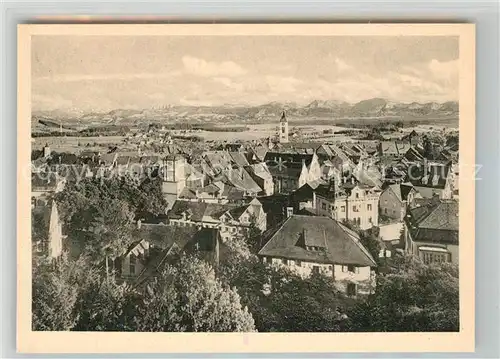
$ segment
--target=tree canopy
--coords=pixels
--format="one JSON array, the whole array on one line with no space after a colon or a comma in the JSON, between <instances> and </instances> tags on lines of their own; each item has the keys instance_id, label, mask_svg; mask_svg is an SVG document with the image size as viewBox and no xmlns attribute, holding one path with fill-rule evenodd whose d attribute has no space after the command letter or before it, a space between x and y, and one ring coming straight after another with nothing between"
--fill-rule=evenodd
<instances>
[{"instance_id":1,"label":"tree canopy","mask_svg":"<svg viewBox=\"0 0 500 359\"><path fill-rule=\"evenodd\" d=\"M350 329L355 331L459 331L459 294L458 269L456 265L445 263L438 265L425 265L419 259L411 257L399 257L391 271L385 275L377 276L377 288L374 294L365 301L360 302L348 312Z\"/></svg>"},{"instance_id":2,"label":"tree canopy","mask_svg":"<svg viewBox=\"0 0 500 359\"><path fill-rule=\"evenodd\" d=\"M166 265L163 271L149 283L145 290L133 288L124 283L120 284L113 276L106 276L82 256L76 261L72 261L65 256L56 262L39 260L34 264L33 275L33 330L66 330L89 331L167 331L250 332L255 330L254 321L247 308L242 306L239 295L234 289L227 288L216 278L213 268L202 260L190 257L181 258L178 263Z\"/></svg>"},{"instance_id":3,"label":"tree canopy","mask_svg":"<svg viewBox=\"0 0 500 359\"><path fill-rule=\"evenodd\" d=\"M136 215L145 212L156 214L164 212L165 204L161 191L161 179L148 179L139 186L135 186L125 179L115 178L107 180L91 178L76 182L70 182L62 192L56 194L55 198L59 206L61 216L72 241L78 242L80 247L91 253L96 261L102 261L105 256L115 257L120 255L132 241L131 233Z\"/></svg>"},{"instance_id":4,"label":"tree canopy","mask_svg":"<svg viewBox=\"0 0 500 359\"><path fill-rule=\"evenodd\" d=\"M241 298L242 304L247 306L254 317L256 327L259 332L301 332L324 331L339 331L342 325L343 309L348 304L350 300L337 291L331 278L321 275L314 275L308 278L303 278L284 268L275 268L263 263L252 253L243 239L238 242L230 242L227 249L221 257L221 261L218 269L218 275L226 285L237 288Z\"/></svg>"}]
</instances>

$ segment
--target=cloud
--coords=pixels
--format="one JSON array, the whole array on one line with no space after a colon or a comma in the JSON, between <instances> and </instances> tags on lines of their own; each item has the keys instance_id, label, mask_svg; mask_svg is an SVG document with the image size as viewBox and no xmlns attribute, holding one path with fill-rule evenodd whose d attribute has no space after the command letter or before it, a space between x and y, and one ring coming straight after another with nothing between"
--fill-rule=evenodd
<instances>
[{"instance_id":1,"label":"cloud","mask_svg":"<svg viewBox=\"0 0 500 359\"><path fill-rule=\"evenodd\" d=\"M458 60L443 62L434 59L429 62L428 67L430 71L435 77L445 79L453 79L454 77L458 77Z\"/></svg>"},{"instance_id":2,"label":"cloud","mask_svg":"<svg viewBox=\"0 0 500 359\"><path fill-rule=\"evenodd\" d=\"M284 93L292 93L296 91L298 86L299 86L304 82L296 78L288 76L288 77L283 76L267 75L265 78L265 82L269 88L271 92Z\"/></svg>"},{"instance_id":3,"label":"cloud","mask_svg":"<svg viewBox=\"0 0 500 359\"><path fill-rule=\"evenodd\" d=\"M338 58L335 58L335 62L337 69L338 73L345 72L352 70L353 68L352 66L348 64L344 61Z\"/></svg>"},{"instance_id":4,"label":"cloud","mask_svg":"<svg viewBox=\"0 0 500 359\"><path fill-rule=\"evenodd\" d=\"M36 77L33 80L37 82L47 81L52 82L71 82L94 81L128 81L148 79L169 78L181 75L181 71L169 71L171 72L151 73L130 73L90 74L63 74L50 76Z\"/></svg>"},{"instance_id":5,"label":"cloud","mask_svg":"<svg viewBox=\"0 0 500 359\"><path fill-rule=\"evenodd\" d=\"M218 62L210 62L203 59L198 58L190 56L183 56L182 61L184 69L187 73L199 76L207 77L216 76L233 77L245 75L248 72L239 65L234 62L230 61Z\"/></svg>"}]
</instances>

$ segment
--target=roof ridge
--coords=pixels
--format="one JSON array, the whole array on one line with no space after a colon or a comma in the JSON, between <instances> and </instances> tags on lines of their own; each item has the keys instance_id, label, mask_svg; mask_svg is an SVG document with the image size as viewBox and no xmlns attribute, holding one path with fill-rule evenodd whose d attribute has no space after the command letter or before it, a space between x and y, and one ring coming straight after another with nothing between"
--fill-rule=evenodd
<instances>
[{"instance_id":1,"label":"roof ridge","mask_svg":"<svg viewBox=\"0 0 500 359\"><path fill-rule=\"evenodd\" d=\"M260 249L258 253L259 253L265 249L267 245L268 245L279 230L282 229L286 222L288 222L292 216L290 216L286 218L286 219L276 226L274 231L267 241L266 240L266 244ZM272 230L271 228L270 230Z\"/></svg>"}]
</instances>

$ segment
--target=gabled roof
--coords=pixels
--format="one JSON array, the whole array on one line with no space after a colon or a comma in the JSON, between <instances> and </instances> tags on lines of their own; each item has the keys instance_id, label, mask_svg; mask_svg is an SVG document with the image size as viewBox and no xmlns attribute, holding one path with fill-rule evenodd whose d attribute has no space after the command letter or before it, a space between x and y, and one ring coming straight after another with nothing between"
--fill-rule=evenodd
<instances>
[{"instance_id":1,"label":"gabled roof","mask_svg":"<svg viewBox=\"0 0 500 359\"><path fill-rule=\"evenodd\" d=\"M391 155L402 156L411 148L411 144L407 142L395 141L381 141L380 144L380 148L381 150L383 155Z\"/></svg>"},{"instance_id":2,"label":"gabled roof","mask_svg":"<svg viewBox=\"0 0 500 359\"><path fill-rule=\"evenodd\" d=\"M235 187L241 190L256 193L262 192L262 188L257 184L243 167L242 167L225 172L225 176L230 184Z\"/></svg>"},{"instance_id":3,"label":"gabled roof","mask_svg":"<svg viewBox=\"0 0 500 359\"><path fill-rule=\"evenodd\" d=\"M178 219L182 218L183 213L189 213L190 219L195 222L212 221L218 221L221 216L228 212L230 213L233 218L237 219L249 206L248 204L244 205L230 204L208 203L204 202L180 201L176 201L168 214L168 218L173 219Z\"/></svg>"},{"instance_id":4,"label":"gabled roof","mask_svg":"<svg viewBox=\"0 0 500 359\"><path fill-rule=\"evenodd\" d=\"M234 163L240 167L242 167L248 165L249 165L249 163L246 158L242 152L229 152L231 158Z\"/></svg>"},{"instance_id":5,"label":"gabled roof","mask_svg":"<svg viewBox=\"0 0 500 359\"><path fill-rule=\"evenodd\" d=\"M410 183L403 183L401 184L393 184L388 186L393 193L395 194L398 199L398 200L402 202L407 200L409 194L413 188L413 185Z\"/></svg>"},{"instance_id":6,"label":"gabled roof","mask_svg":"<svg viewBox=\"0 0 500 359\"><path fill-rule=\"evenodd\" d=\"M169 226L160 224L142 224L140 228L135 230L135 236L140 239L134 244L137 246L143 241L149 242L158 253L148 260L144 269L135 280L135 284L139 285L143 283L153 276L167 263L167 259L175 252L191 251L197 245L197 250L204 251L214 251L218 237L218 229L206 228Z\"/></svg>"},{"instance_id":7,"label":"gabled roof","mask_svg":"<svg viewBox=\"0 0 500 359\"><path fill-rule=\"evenodd\" d=\"M343 150L338 146L334 144L323 144L321 147L330 158L337 157L338 157L344 162L349 162L350 160L349 158Z\"/></svg>"},{"instance_id":8,"label":"gabled roof","mask_svg":"<svg viewBox=\"0 0 500 359\"><path fill-rule=\"evenodd\" d=\"M265 233L265 239L269 239L258 254L264 256L307 261L319 263L323 263L365 266L376 266L375 261L366 249L362 246L354 232L350 232L343 226L333 219L326 217L296 215L292 215L279 225ZM323 250L309 250L305 248L308 242L314 247L321 247L320 244L325 246Z\"/></svg>"},{"instance_id":9,"label":"gabled roof","mask_svg":"<svg viewBox=\"0 0 500 359\"><path fill-rule=\"evenodd\" d=\"M416 201L416 205L408 210L408 214L406 218L406 223L410 230L414 240L430 241L440 243L447 243L458 244L459 219L458 214L458 201L454 200L443 200L436 198Z\"/></svg>"},{"instance_id":10,"label":"gabled roof","mask_svg":"<svg viewBox=\"0 0 500 359\"><path fill-rule=\"evenodd\" d=\"M257 158L257 160L262 161L263 161L265 157L267 152L268 152L268 148L262 145L261 145L254 147L250 148L250 152L254 154Z\"/></svg>"},{"instance_id":11,"label":"gabled roof","mask_svg":"<svg viewBox=\"0 0 500 359\"><path fill-rule=\"evenodd\" d=\"M413 166L409 167L409 171L410 181L414 186L423 187L429 187L439 189L443 189L446 185L448 177L449 172L451 167L451 162L440 162L435 161L431 162L424 163L419 166Z\"/></svg>"},{"instance_id":12,"label":"gabled roof","mask_svg":"<svg viewBox=\"0 0 500 359\"><path fill-rule=\"evenodd\" d=\"M255 163L257 164L250 165L245 167L245 169L259 177L265 179L272 179L272 177L271 173L269 169L265 163Z\"/></svg>"}]
</instances>

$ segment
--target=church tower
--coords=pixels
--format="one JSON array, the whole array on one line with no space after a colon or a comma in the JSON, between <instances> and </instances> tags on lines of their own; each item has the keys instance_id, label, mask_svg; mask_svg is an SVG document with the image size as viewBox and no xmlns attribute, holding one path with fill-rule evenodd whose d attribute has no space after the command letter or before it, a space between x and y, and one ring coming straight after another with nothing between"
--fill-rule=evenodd
<instances>
[{"instance_id":1,"label":"church tower","mask_svg":"<svg viewBox=\"0 0 500 359\"><path fill-rule=\"evenodd\" d=\"M287 143L289 142L288 133L288 122L286 116L285 111L283 111L282 114L280 121L279 132L279 142L282 143Z\"/></svg>"},{"instance_id":2,"label":"church tower","mask_svg":"<svg viewBox=\"0 0 500 359\"><path fill-rule=\"evenodd\" d=\"M185 172L186 161L184 157L177 155L169 155L164 159L162 169L161 167L162 183L162 192L165 199L169 205L173 205L173 202L175 202L184 188L186 183L186 179Z\"/></svg>"}]
</instances>

